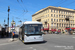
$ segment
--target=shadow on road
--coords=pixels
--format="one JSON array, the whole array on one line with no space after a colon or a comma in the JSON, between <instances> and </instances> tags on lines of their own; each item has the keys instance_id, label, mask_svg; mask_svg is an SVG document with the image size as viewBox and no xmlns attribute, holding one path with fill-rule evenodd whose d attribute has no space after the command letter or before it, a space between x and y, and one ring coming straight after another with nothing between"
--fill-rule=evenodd
<instances>
[{"instance_id":1,"label":"shadow on road","mask_svg":"<svg viewBox=\"0 0 75 50\"><path fill-rule=\"evenodd\" d=\"M15 33L14 38L18 38L18 34L16 34Z\"/></svg>"},{"instance_id":2,"label":"shadow on road","mask_svg":"<svg viewBox=\"0 0 75 50\"><path fill-rule=\"evenodd\" d=\"M12 33L9 33L8 36L4 36L0 37L0 39L8 38L12 38ZM18 34L16 34L15 33L14 38L18 38Z\"/></svg>"},{"instance_id":3,"label":"shadow on road","mask_svg":"<svg viewBox=\"0 0 75 50\"><path fill-rule=\"evenodd\" d=\"M45 41L39 42L35 42L25 43L25 45L29 45L38 44L43 44L47 42L48 41L43 40Z\"/></svg>"}]
</instances>

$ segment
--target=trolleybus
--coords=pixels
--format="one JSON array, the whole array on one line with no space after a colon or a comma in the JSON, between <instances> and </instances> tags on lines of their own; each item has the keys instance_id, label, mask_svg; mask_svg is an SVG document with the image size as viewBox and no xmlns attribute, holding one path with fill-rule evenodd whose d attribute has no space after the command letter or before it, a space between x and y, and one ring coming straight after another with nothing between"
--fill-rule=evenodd
<instances>
[{"instance_id":1,"label":"trolleybus","mask_svg":"<svg viewBox=\"0 0 75 50\"><path fill-rule=\"evenodd\" d=\"M22 40L23 43L34 42L38 42L43 41L43 33L41 31L42 27L42 23L41 22L33 21L27 21L25 22L20 26L19 31L19 39Z\"/></svg>"}]
</instances>

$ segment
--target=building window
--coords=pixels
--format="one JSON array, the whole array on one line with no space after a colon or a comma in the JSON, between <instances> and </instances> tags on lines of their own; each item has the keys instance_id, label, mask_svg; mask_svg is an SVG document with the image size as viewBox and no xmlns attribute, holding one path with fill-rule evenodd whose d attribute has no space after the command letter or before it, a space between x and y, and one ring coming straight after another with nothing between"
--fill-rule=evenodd
<instances>
[{"instance_id":1,"label":"building window","mask_svg":"<svg viewBox=\"0 0 75 50\"><path fill-rule=\"evenodd\" d=\"M74 21L73 22L74 24Z\"/></svg>"},{"instance_id":2,"label":"building window","mask_svg":"<svg viewBox=\"0 0 75 50\"><path fill-rule=\"evenodd\" d=\"M47 9L46 12L47 14Z\"/></svg>"},{"instance_id":3,"label":"building window","mask_svg":"<svg viewBox=\"0 0 75 50\"><path fill-rule=\"evenodd\" d=\"M45 13L47 12L46 10Z\"/></svg>"},{"instance_id":4,"label":"building window","mask_svg":"<svg viewBox=\"0 0 75 50\"><path fill-rule=\"evenodd\" d=\"M74 23L73 26L74 28Z\"/></svg>"},{"instance_id":5,"label":"building window","mask_svg":"<svg viewBox=\"0 0 75 50\"><path fill-rule=\"evenodd\" d=\"M59 23L61 21L59 18Z\"/></svg>"},{"instance_id":6,"label":"building window","mask_svg":"<svg viewBox=\"0 0 75 50\"><path fill-rule=\"evenodd\" d=\"M51 14L51 17L53 17L53 14Z\"/></svg>"},{"instance_id":7,"label":"building window","mask_svg":"<svg viewBox=\"0 0 75 50\"><path fill-rule=\"evenodd\" d=\"M54 20L55 22L55 19Z\"/></svg>"},{"instance_id":8,"label":"building window","mask_svg":"<svg viewBox=\"0 0 75 50\"><path fill-rule=\"evenodd\" d=\"M58 18L58 15L57 16Z\"/></svg>"},{"instance_id":9,"label":"building window","mask_svg":"<svg viewBox=\"0 0 75 50\"><path fill-rule=\"evenodd\" d=\"M53 19L50 20L53 21Z\"/></svg>"},{"instance_id":10,"label":"building window","mask_svg":"<svg viewBox=\"0 0 75 50\"><path fill-rule=\"evenodd\" d=\"M49 18L49 13L48 16Z\"/></svg>"},{"instance_id":11,"label":"building window","mask_svg":"<svg viewBox=\"0 0 75 50\"><path fill-rule=\"evenodd\" d=\"M58 28L58 24L57 22L57 26Z\"/></svg>"},{"instance_id":12,"label":"building window","mask_svg":"<svg viewBox=\"0 0 75 50\"><path fill-rule=\"evenodd\" d=\"M57 21L58 23L58 18Z\"/></svg>"},{"instance_id":13,"label":"building window","mask_svg":"<svg viewBox=\"0 0 75 50\"><path fill-rule=\"evenodd\" d=\"M67 25L68 27L68 24Z\"/></svg>"},{"instance_id":14,"label":"building window","mask_svg":"<svg viewBox=\"0 0 75 50\"><path fill-rule=\"evenodd\" d=\"M63 11L60 12L63 13Z\"/></svg>"},{"instance_id":15,"label":"building window","mask_svg":"<svg viewBox=\"0 0 75 50\"><path fill-rule=\"evenodd\" d=\"M68 16L65 17L68 18Z\"/></svg>"},{"instance_id":16,"label":"building window","mask_svg":"<svg viewBox=\"0 0 75 50\"><path fill-rule=\"evenodd\" d=\"M55 18L55 13L54 16Z\"/></svg>"},{"instance_id":17,"label":"building window","mask_svg":"<svg viewBox=\"0 0 75 50\"><path fill-rule=\"evenodd\" d=\"M54 12L55 14L55 9Z\"/></svg>"},{"instance_id":18,"label":"building window","mask_svg":"<svg viewBox=\"0 0 75 50\"><path fill-rule=\"evenodd\" d=\"M65 19L65 14L64 17Z\"/></svg>"},{"instance_id":19,"label":"building window","mask_svg":"<svg viewBox=\"0 0 75 50\"><path fill-rule=\"evenodd\" d=\"M56 23L54 23L54 26L56 26Z\"/></svg>"},{"instance_id":20,"label":"building window","mask_svg":"<svg viewBox=\"0 0 75 50\"><path fill-rule=\"evenodd\" d=\"M51 26L53 26L53 23L51 23Z\"/></svg>"},{"instance_id":21,"label":"building window","mask_svg":"<svg viewBox=\"0 0 75 50\"><path fill-rule=\"evenodd\" d=\"M72 23L71 26L72 28Z\"/></svg>"},{"instance_id":22,"label":"building window","mask_svg":"<svg viewBox=\"0 0 75 50\"><path fill-rule=\"evenodd\" d=\"M48 20L49 22L49 19Z\"/></svg>"},{"instance_id":23,"label":"building window","mask_svg":"<svg viewBox=\"0 0 75 50\"><path fill-rule=\"evenodd\" d=\"M47 23L46 26L47 28Z\"/></svg>"},{"instance_id":24,"label":"building window","mask_svg":"<svg viewBox=\"0 0 75 50\"><path fill-rule=\"evenodd\" d=\"M60 22L59 27L61 27L61 23Z\"/></svg>"},{"instance_id":25,"label":"building window","mask_svg":"<svg viewBox=\"0 0 75 50\"><path fill-rule=\"evenodd\" d=\"M63 14L62 17L63 19Z\"/></svg>"},{"instance_id":26,"label":"building window","mask_svg":"<svg viewBox=\"0 0 75 50\"><path fill-rule=\"evenodd\" d=\"M60 14L60 11L59 12Z\"/></svg>"},{"instance_id":27,"label":"building window","mask_svg":"<svg viewBox=\"0 0 75 50\"><path fill-rule=\"evenodd\" d=\"M60 15L59 16L60 18Z\"/></svg>"},{"instance_id":28,"label":"building window","mask_svg":"<svg viewBox=\"0 0 75 50\"><path fill-rule=\"evenodd\" d=\"M65 23L65 20L64 21Z\"/></svg>"},{"instance_id":29,"label":"building window","mask_svg":"<svg viewBox=\"0 0 75 50\"><path fill-rule=\"evenodd\" d=\"M62 26L63 28L63 23Z\"/></svg>"},{"instance_id":30,"label":"building window","mask_svg":"<svg viewBox=\"0 0 75 50\"><path fill-rule=\"evenodd\" d=\"M52 12L53 12L52 8L51 11Z\"/></svg>"},{"instance_id":31,"label":"building window","mask_svg":"<svg viewBox=\"0 0 75 50\"><path fill-rule=\"evenodd\" d=\"M65 15L65 10L64 13Z\"/></svg>"},{"instance_id":32,"label":"building window","mask_svg":"<svg viewBox=\"0 0 75 50\"><path fill-rule=\"evenodd\" d=\"M74 16L73 17L74 19Z\"/></svg>"},{"instance_id":33,"label":"building window","mask_svg":"<svg viewBox=\"0 0 75 50\"><path fill-rule=\"evenodd\" d=\"M46 16L47 18L47 15Z\"/></svg>"},{"instance_id":34,"label":"building window","mask_svg":"<svg viewBox=\"0 0 75 50\"><path fill-rule=\"evenodd\" d=\"M65 28L65 23L64 26Z\"/></svg>"},{"instance_id":35,"label":"building window","mask_svg":"<svg viewBox=\"0 0 75 50\"><path fill-rule=\"evenodd\" d=\"M56 13L58 13L58 10L56 10Z\"/></svg>"},{"instance_id":36,"label":"building window","mask_svg":"<svg viewBox=\"0 0 75 50\"><path fill-rule=\"evenodd\" d=\"M62 21L63 23L63 18Z\"/></svg>"},{"instance_id":37,"label":"building window","mask_svg":"<svg viewBox=\"0 0 75 50\"><path fill-rule=\"evenodd\" d=\"M62 21L60 18L60 23Z\"/></svg>"},{"instance_id":38,"label":"building window","mask_svg":"<svg viewBox=\"0 0 75 50\"><path fill-rule=\"evenodd\" d=\"M48 12L49 14L49 9Z\"/></svg>"},{"instance_id":39,"label":"building window","mask_svg":"<svg viewBox=\"0 0 75 50\"><path fill-rule=\"evenodd\" d=\"M67 15L67 12L66 13Z\"/></svg>"},{"instance_id":40,"label":"building window","mask_svg":"<svg viewBox=\"0 0 75 50\"><path fill-rule=\"evenodd\" d=\"M47 22L47 19L46 20Z\"/></svg>"}]
</instances>

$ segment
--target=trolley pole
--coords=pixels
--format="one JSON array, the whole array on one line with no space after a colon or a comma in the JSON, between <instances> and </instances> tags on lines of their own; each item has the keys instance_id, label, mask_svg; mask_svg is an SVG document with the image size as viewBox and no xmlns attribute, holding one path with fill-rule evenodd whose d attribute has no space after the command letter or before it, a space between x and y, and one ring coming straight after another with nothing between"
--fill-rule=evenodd
<instances>
[{"instance_id":1,"label":"trolley pole","mask_svg":"<svg viewBox=\"0 0 75 50\"><path fill-rule=\"evenodd\" d=\"M8 5L8 34L9 32L9 15L10 7Z\"/></svg>"}]
</instances>

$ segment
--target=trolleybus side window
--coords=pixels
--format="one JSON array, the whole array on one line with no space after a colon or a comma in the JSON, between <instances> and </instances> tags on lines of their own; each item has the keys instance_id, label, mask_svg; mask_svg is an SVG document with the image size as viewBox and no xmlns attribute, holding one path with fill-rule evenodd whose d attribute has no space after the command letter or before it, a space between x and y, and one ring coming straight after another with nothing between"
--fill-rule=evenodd
<instances>
[{"instance_id":1,"label":"trolleybus side window","mask_svg":"<svg viewBox=\"0 0 75 50\"><path fill-rule=\"evenodd\" d=\"M25 34L27 34L27 25L25 25Z\"/></svg>"}]
</instances>

